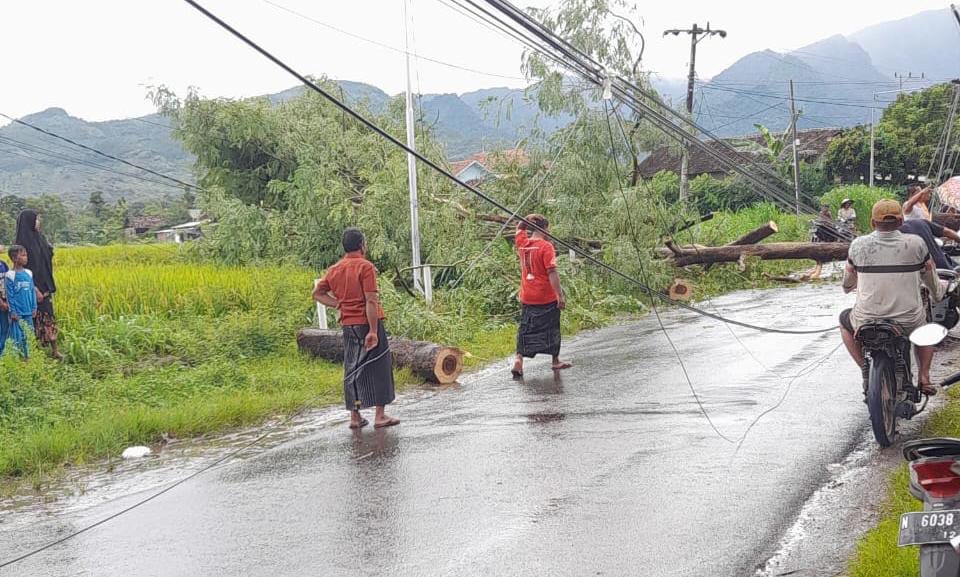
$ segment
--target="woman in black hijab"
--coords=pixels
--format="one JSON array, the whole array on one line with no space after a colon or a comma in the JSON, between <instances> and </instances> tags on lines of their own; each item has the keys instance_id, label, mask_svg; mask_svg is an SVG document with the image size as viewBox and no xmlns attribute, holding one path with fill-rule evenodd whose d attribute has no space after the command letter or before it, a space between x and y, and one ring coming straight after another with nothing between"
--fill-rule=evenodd
<instances>
[{"instance_id":1,"label":"woman in black hijab","mask_svg":"<svg viewBox=\"0 0 960 577\"><path fill-rule=\"evenodd\" d=\"M15 243L27 249L28 261L27 268L31 271L38 294L37 316L34 323L37 338L41 345L50 347L51 356L57 359L63 359L57 344L58 331L53 308L53 297L56 291L56 286L53 275L53 247L41 233L41 218L35 210L25 209L18 215Z\"/></svg>"}]
</instances>

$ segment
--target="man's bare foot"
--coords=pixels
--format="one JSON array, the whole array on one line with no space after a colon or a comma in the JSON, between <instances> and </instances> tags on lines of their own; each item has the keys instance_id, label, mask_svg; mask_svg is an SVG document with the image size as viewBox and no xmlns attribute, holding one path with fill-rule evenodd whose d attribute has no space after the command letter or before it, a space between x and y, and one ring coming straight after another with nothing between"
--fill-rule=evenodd
<instances>
[{"instance_id":1,"label":"man's bare foot","mask_svg":"<svg viewBox=\"0 0 960 577\"><path fill-rule=\"evenodd\" d=\"M553 370L561 370L570 368L573 366L571 362L563 361L558 359L553 362L552 366Z\"/></svg>"}]
</instances>

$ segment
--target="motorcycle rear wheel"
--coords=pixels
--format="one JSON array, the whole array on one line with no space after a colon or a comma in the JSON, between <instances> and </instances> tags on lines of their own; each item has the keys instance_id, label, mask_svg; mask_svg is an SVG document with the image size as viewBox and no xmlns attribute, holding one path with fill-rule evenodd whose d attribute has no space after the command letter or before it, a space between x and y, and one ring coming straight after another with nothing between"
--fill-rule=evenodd
<instances>
[{"instance_id":1,"label":"motorcycle rear wheel","mask_svg":"<svg viewBox=\"0 0 960 577\"><path fill-rule=\"evenodd\" d=\"M884 448L888 447L893 444L896 433L896 419L897 385L893 359L881 352L875 351L872 355L867 396L867 401L873 433L879 445Z\"/></svg>"}]
</instances>

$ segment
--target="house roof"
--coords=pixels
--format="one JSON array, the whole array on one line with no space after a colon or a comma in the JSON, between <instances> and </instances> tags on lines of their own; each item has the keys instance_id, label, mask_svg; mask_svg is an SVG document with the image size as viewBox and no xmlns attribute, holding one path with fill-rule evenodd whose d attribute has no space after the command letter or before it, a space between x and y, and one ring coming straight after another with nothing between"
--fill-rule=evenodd
<instances>
[{"instance_id":1,"label":"house roof","mask_svg":"<svg viewBox=\"0 0 960 577\"><path fill-rule=\"evenodd\" d=\"M494 173L497 167L508 165L514 163L520 164L522 166L529 163L529 157L523 149L517 148L507 150L490 152L481 152L464 159L449 163L454 176L458 176L464 171L472 165L477 164L489 172Z\"/></svg>"},{"instance_id":2,"label":"house roof","mask_svg":"<svg viewBox=\"0 0 960 577\"><path fill-rule=\"evenodd\" d=\"M824 154L830 142L842 133L842 128L817 128L798 132L797 136L800 141L799 151L801 158L816 158ZM638 168L641 176L645 178L650 178L660 171L667 170L678 172L680 164L679 150L669 147L662 147L654 151L641 162ZM703 174L722 174L730 171L727 167L711 155L700 148L691 148L688 164L688 173L692 176ZM762 143L762 136L758 134L748 136L724 139L723 142L734 145L747 141ZM715 141L707 141L706 146L719 152L722 145ZM747 151L740 154L752 154Z\"/></svg>"}]
</instances>

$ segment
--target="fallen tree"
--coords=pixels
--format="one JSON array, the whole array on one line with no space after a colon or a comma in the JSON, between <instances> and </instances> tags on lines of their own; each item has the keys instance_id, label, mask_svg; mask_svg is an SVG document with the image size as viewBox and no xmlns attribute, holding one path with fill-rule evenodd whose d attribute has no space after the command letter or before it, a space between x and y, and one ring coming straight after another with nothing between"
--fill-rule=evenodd
<instances>
[{"instance_id":1,"label":"fallen tree","mask_svg":"<svg viewBox=\"0 0 960 577\"><path fill-rule=\"evenodd\" d=\"M938 212L933 214L933 221L955 231L960 230L960 213L950 213Z\"/></svg>"},{"instance_id":2,"label":"fallen tree","mask_svg":"<svg viewBox=\"0 0 960 577\"><path fill-rule=\"evenodd\" d=\"M668 243L667 247L670 251L673 264L679 267L692 265L725 262L737 262L744 258L755 256L764 260L807 259L822 263L846 259L849 243L815 243L783 242L777 243L712 247L684 247Z\"/></svg>"},{"instance_id":3,"label":"fallen tree","mask_svg":"<svg viewBox=\"0 0 960 577\"><path fill-rule=\"evenodd\" d=\"M454 383L463 369L463 352L458 348L438 345L430 342L415 341L398 337L389 337L389 344L395 366L410 368L413 373L429 382L444 384ZM342 362L344 357L344 345L341 330L305 328L298 331L297 340L300 350L317 357L336 362Z\"/></svg>"},{"instance_id":4,"label":"fallen tree","mask_svg":"<svg viewBox=\"0 0 960 577\"><path fill-rule=\"evenodd\" d=\"M739 246L755 244L768 237L778 232L778 226L774 221L770 221L737 239L724 246ZM704 270L709 270L712 265L708 264L704 266Z\"/></svg>"}]
</instances>

